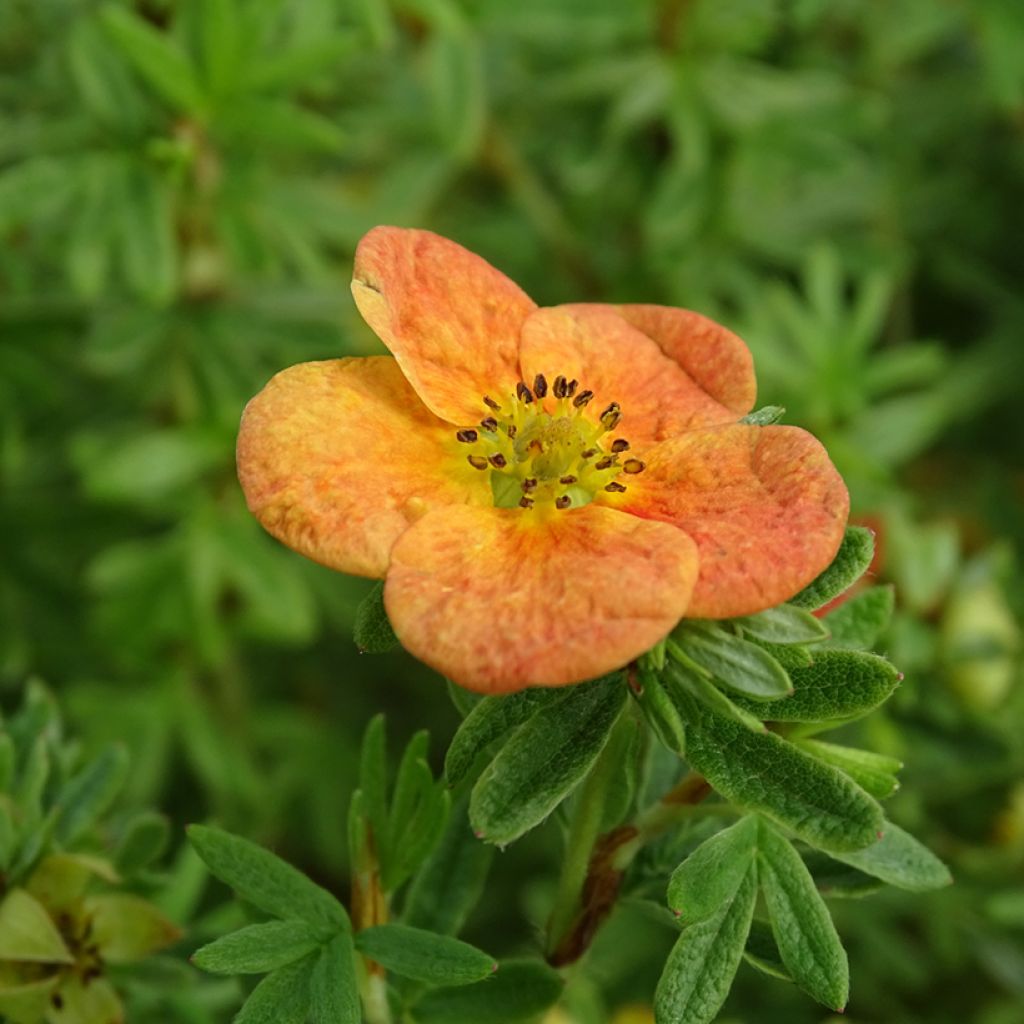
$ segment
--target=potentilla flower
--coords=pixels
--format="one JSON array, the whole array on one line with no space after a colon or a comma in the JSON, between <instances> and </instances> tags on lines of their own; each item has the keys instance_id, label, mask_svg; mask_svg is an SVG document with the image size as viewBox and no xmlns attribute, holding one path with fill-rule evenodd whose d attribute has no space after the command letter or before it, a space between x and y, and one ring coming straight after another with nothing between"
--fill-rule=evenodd
<instances>
[{"instance_id":1,"label":"potentilla flower","mask_svg":"<svg viewBox=\"0 0 1024 1024\"><path fill-rule=\"evenodd\" d=\"M465 687L489 693L580 682L622 666L660 641L684 617L723 618L753 613L787 600L828 565L840 545L848 512L848 491L818 441L800 428L738 423L753 408L755 385L750 351L733 333L695 312L652 305L571 304L541 309L502 273L462 246L429 232L378 226L363 238L357 250L352 291L361 314L393 355L303 363L278 373L245 409L238 444L239 476L251 510L270 533L305 556L341 572L385 579L384 600L394 631L408 651Z\"/></svg>"}]
</instances>

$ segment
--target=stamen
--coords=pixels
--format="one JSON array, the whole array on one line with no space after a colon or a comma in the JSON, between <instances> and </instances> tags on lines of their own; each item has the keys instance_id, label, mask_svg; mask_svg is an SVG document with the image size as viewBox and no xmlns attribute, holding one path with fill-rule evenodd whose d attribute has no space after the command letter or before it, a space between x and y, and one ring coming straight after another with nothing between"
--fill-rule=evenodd
<instances>
[{"instance_id":1,"label":"stamen","mask_svg":"<svg viewBox=\"0 0 1024 1024\"><path fill-rule=\"evenodd\" d=\"M640 474L645 468L645 462L635 458L630 458L625 461L622 468L625 473L630 474Z\"/></svg>"},{"instance_id":2,"label":"stamen","mask_svg":"<svg viewBox=\"0 0 1024 1024\"><path fill-rule=\"evenodd\" d=\"M524 496L519 501L519 506L525 509L528 509L532 507L535 501L531 498Z\"/></svg>"},{"instance_id":3,"label":"stamen","mask_svg":"<svg viewBox=\"0 0 1024 1024\"><path fill-rule=\"evenodd\" d=\"M543 374L537 374L534 379L533 390L537 398L542 398L546 396L548 388L546 379Z\"/></svg>"},{"instance_id":4,"label":"stamen","mask_svg":"<svg viewBox=\"0 0 1024 1024\"><path fill-rule=\"evenodd\" d=\"M583 451L580 456L582 460L587 460L593 457L598 454L599 449L595 448L590 448Z\"/></svg>"},{"instance_id":5,"label":"stamen","mask_svg":"<svg viewBox=\"0 0 1024 1024\"><path fill-rule=\"evenodd\" d=\"M498 424L496 419L492 417L488 417L480 421L480 425L482 429L489 432L493 432L497 430Z\"/></svg>"},{"instance_id":6,"label":"stamen","mask_svg":"<svg viewBox=\"0 0 1024 1024\"><path fill-rule=\"evenodd\" d=\"M511 439L513 439L517 436L518 430L517 425L509 423L506 429L507 436Z\"/></svg>"},{"instance_id":7,"label":"stamen","mask_svg":"<svg viewBox=\"0 0 1024 1024\"><path fill-rule=\"evenodd\" d=\"M559 482L564 485L570 485L574 484L578 482L578 478L573 475L568 475L560 478Z\"/></svg>"},{"instance_id":8,"label":"stamen","mask_svg":"<svg viewBox=\"0 0 1024 1024\"><path fill-rule=\"evenodd\" d=\"M625 485L613 481L603 487L605 491L616 493L624 493L627 489Z\"/></svg>"},{"instance_id":9,"label":"stamen","mask_svg":"<svg viewBox=\"0 0 1024 1024\"><path fill-rule=\"evenodd\" d=\"M573 402L574 407L579 408L585 407L593 398L594 394L592 390L584 390L574 397Z\"/></svg>"},{"instance_id":10,"label":"stamen","mask_svg":"<svg viewBox=\"0 0 1024 1024\"><path fill-rule=\"evenodd\" d=\"M477 431L473 429L464 429L457 431L456 436L457 440L464 443L473 443L477 441L478 437Z\"/></svg>"},{"instance_id":11,"label":"stamen","mask_svg":"<svg viewBox=\"0 0 1024 1024\"><path fill-rule=\"evenodd\" d=\"M490 408L495 411L500 411L501 407L498 403L488 396L484 396L483 399L484 404Z\"/></svg>"},{"instance_id":12,"label":"stamen","mask_svg":"<svg viewBox=\"0 0 1024 1024\"><path fill-rule=\"evenodd\" d=\"M533 400L533 396L530 390L524 382L520 381L517 385L516 391L518 399L525 404L530 404Z\"/></svg>"},{"instance_id":13,"label":"stamen","mask_svg":"<svg viewBox=\"0 0 1024 1024\"><path fill-rule=\"evenodd\" d=\"M489 460L490 465L497 469L503 469L507 465L507 461L504 455L498 453L489 457L488 462Z\"/></svg>"},{"instance_id":14,"label":"stamen","mask_svg":"<svg viewBox=\"0 0 1024 1024\"><path fill-rule=\"evenodd\" d=\"M620 453L629 450L630 444L628 440L624 438L619 438L614 440L611 446L611 451L614 453Z\"/></svg>"},{"instance_id":15,"label":"stamen","mask_svg":"<svg viewBox=\"0 0 1024 1024\"><path fill-rule=\"evenodd\" d=\"M566 398L566 390L567 382L565 376L559 375L555 377L553 384L553 392L556 398Z\"/></svg>"},{"instance_id":16,"label":"stamen","mask_svg":"<svg viewBox=\"0 0 1024 1024\"><path fill-rule=\"evenodd\" d=\"M538 486L538 480L534 478L527 478L522 481L521 488L525 494L531 492Z\"/></svg>"},{"instance_id":17,"label":"stamen","mask_svg":"<svg viewBox=\"0 0 1024 1024\"><path fill-rule=\"evenodd\" d=\"M613 457L607 456L597 462L594 466L595 470L604 470L612 467L616 461Z\"/></svg>"},{"instance_id":18,"label":"stamen","mask_svg":"<svg viewBox=\"0 0 1024 1024\"><path fill-rule=\"evenodd\" d=\"M566 386L566 397L572 398L575 393L578 386L578 381L575 379L571 379Z\"/></svg>"},{"instance_id":19,"label":"stamen","mask_svg":"<svg viewBox=\"0 0 1024 1024\"><path fill-rule=\"evenodd\" d=\"M487 459L485 457L478 455L468 455L467 460L472 467L478 470L486 470L489 464Z\"/></svg>"},{"instance_id":20,"label":"stamen","mask_svg":"<svg viewBox=\"0 0 1024 1024\"><path fill-rule=\"evenodd\" d=\"M600 416L600 420L603 426L608 430L614 429L621 418L621 408L617 402L612 402L604 411Z\"/></svg>"},{"instance_id":21,"label":"stamen","mask_svg":"<svg viewBox=\"0 0 1024 1024\"><path fill-rule=\"evenodd\" d=\"M562 495L555 499L555 508L562 510L568 508L572 503L572 498L568 495Z\"/></svg>"}]
</instances>

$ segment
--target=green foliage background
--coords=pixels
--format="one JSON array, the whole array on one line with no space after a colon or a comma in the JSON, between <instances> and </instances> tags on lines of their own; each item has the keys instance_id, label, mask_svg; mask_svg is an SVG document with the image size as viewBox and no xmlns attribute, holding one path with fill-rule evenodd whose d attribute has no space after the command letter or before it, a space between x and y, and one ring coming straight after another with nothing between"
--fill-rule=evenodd
<instances>
[{"instance_id":1,"label":"green foliage background","mask_svg":"<svg viewBox=\"0 0 1024 1024\"><path fill-rule=\"evenodd\" d=\"M397 738L425 725L445 741L458 722L441 682L402 654L360 658L350 640L356 605L369 585L325 571L278 547L248 516L233 474L233 439L242 405L277 370L298 361L378 350L347 295L356 240L375 223L430 227L482 253L545 304L582 299L666 302L713 314L750 341L759 366L760 404L775 403L825 440L850 483L857 512L881 531L880 579L896 582L898 615L884 648L908 676L893 702L861 728L875 747L909 762L892 814L951 862L958 886L923 898L895 892L836 908L854 967L850 1021L1015 1024L1024 1006L1024 712L1017 621L1024 599L1015 559L1024 538L1021 403L1024 316L1019 260L1024 221L1024 7L1012 0L154 0L0 0L0 704L14 705L29 675L45 677L89 747L117 737L130 746L129 804L162 806L177 822L207 818L268 844L341 892L345 876L344 810L353 785L358 737L372 713L385 709ZM624 908L599 943L574 1011L585 1024L650 995L668 943L659 927ZM539 834L502 858L472 932L501 955L523 947L558 844ZM823 1018L786 986L743 971L722 1020L796 1024Z\"/></svg>"}]
</instances>

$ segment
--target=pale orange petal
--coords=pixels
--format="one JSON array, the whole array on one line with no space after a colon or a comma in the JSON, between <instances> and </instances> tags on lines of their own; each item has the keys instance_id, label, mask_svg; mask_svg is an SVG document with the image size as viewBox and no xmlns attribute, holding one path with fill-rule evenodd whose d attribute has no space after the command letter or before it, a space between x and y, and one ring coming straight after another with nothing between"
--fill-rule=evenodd
<instances>
[{"instance_id":1,"label":"pale orange petal","mask_svg":"<svg viewBox=\"0 0 1024 1024\"><path fill-rule=\"evenodd\" d=\"M394 360L387 356L303 363L277 374L245 408L237 448L239 478L251 510L271 534L311 559L343 572L383 578L392 545L414 520L434 507L469 502L492 503L486 479L466 463L449 424L437 418L421 403Z\"/></svg>"},{"instance_id":2,"label":"pale orange petal","mask_svg":"<svg viewBox=\"0 0 1024 1024\"><path fill-rule=\"evenodd\" d=\"M736 415L711 397L649 337L626 322L614 307L581 304L541 308L530 315L524 324L520 348L520 359L524 379L530 382L537 373L544 373L549 381L557 374L578 379L580 388L594 391L592 406L598 413L613 401L622 407L622 421L616 432L636 445L655 442L696 427L733 421Z\"/></svg>"},{"instance_id":3,"label":"pale orange petal","mask_svg":"<svg viewBox=\"0 0 1024 1024\"><path fill-rule=\"evenodd\" d=\"M594 678L624 665L662 639L686 611L697 570L694 544L683 532L666 524L646 521L606 508L591 505L545 517L534 511L463 507L434 511L417 522L395 543L385 586L385 605L398 637L410 652L462 686L485 693L505 693L536 685L557 686Z\"/></svg>"},{"instance_id":4,"label":"pale orange petal","mask_svg":"<svg viewBox=\"0 0 1024 1024\"><path fill-rule=\"evenodd\" d=\"M628 481L628 490L620 495L601 494L601 501L639 516L672 523L690 535L699 547L700 573L687 616L723 618L754 613L787 600L829 565L841 542L849 511L848 491L821 444L807 432L795 427L734 424L687 433L664 442L645 453L646 470Z\"/></svg>"},{"instance_id":5,"label":"pale orange petal","mask_svg":"<svg viewBox=\"0 0 1024 1024\"><path fill-rule=\"evenodd\" d=\"M630 304L612 307L630 323L652 339L664 353L680 365L693 380L709 395L739 417L751 412L756 398L756 384L752 355L746 344L737 336L713 320L691 310L650 304Z\"/></svg>"},{"instance_id":6,"label":"pale orange petal","mask_svg":"<svg viewBox=\"0 0 1024 1024\"><path fill-rule=\"evenodd\" d=\"M396 357L403 370L425 404L439 416L454 423L470 425L488 413L482 396L498 397L512 392L518 380L518 341L521 324L536 305L517 285L480 257L452 241L427 231L377 226L364 237L357 248L352 288L355 301L364 319Z\"/></svg>"}]
</instances>

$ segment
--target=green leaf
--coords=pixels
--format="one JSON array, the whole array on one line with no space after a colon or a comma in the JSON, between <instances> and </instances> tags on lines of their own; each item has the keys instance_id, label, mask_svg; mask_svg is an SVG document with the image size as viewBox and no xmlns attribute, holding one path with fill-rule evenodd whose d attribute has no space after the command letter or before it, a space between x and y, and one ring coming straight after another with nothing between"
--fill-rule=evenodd
<instances>
[{"instance_id":1,"label":"green leaf","mask_svg":"<svg viewBox=\"0 0 1024 1024\"><path fill-rule=\"evenodd\" d=\"M769 720L792 722L821 722L845 719L865 714L885 701L896 688L901 678L896 668L883 658L867 653L835 649L818 651L810 667L790 669L790 675L795 691L790 697L768 703L737 699L738 705Z\"/></svg>"},{"instance_id":2,"label":"green leaf","mask_svg":"<svg viewBox=\"0 0 1024 1024\"><path fill-rule=\"evenodd\" d=\"M148 867L162 855L166 849L170 838L170 825L165 815L145 810L131 819L128 824L118 846L115 861L118 870L123 874L132 874Z\"/></svg>"},{"instance_id":3,"label":"green leaf","mask_svg":"<svg viewBox=\"0 0 1024 1024\"><path fill-rule=\"evenodd\" d=\"M187 830L190 841L213 875L233 888L239 897L271 915L285 920L297 918L333 929L349 928L348 916L341 904L328 892L273 854L250 841L209 826L193 825Z\"/></svg>"},{"instance_id":4,"label":"green leaf","mask_svg":"<svg viewBox=\"0 0 1024 1024\"><path fill-rule=\"evenodd\" d=\"M757 816L750 815L712 836L694 850L672 874L668 887L668 904L681 919L684 926L715 915L725 904L733 899L748 870L753 859L758 832Z\"/></svg>"},{"instance_id":5,"label":"green leaf","mask_svg":"<svg viewBox=\"0 0 1024 1024\"><path fill-rule=\"evenodd\" d=\"M501 963L500 968L493 977L469 986L436 989L423 996L412 1008L411 1017L419 1024L515 1024L532 1021L556 1002L562 993L563 983L559 974L541 962L533 960L509 960Z\"/></svg>"},{"instance_id":6,"label":"green leaf","mask_svg":"<svg viewBox=\"0 0 1024 1024\"><path fill-rule=\"evenodd\" d=\"M596 681L572 687L564 698L542 709L518 728L478 780L471 794L470 817L474 830L491 843L500 844L511 842L541 822L582 780L596 760L622 707L626 694L626 687L621 672Z\"/></svg>"},{"instance_id":7,"label":"green leaf","mask_svg":"<svg viewBox=\"0 0 1024 1024\"><path fill-rule=\"evenodd\" d=\"M174 108L191 113L200 112L204 104L204 98L192 64L171 39L126 8L107 3L100 12L100 19L109 37L134 66L139 75L166 101Z\"/></svg>"},{"instance_id":8,"label":"green leaf","mask_svg":"<svg viewBox=\"0 0 1024 1024\"><path fill-rule=\"evenodd\" d=\"M867 571L874 554L874 535L869 529L857 526L848 526L838 551L830 566L805 588L790 599L790 603L802 608L813 610L823 606L845 591Z\"/></svg>"},{"instance_id":9,"label":"green leaf","mask_svg":"<svg viewBox=\"0 0 1024 1024\"><path fill-rule=\"evenodd\" d=\"M357 608L354 627L354 641L361 653L380 654L393 650L399 643L386 612L383 599L383 582L377 582Z\"/></svg>"},{"instance_id":10,"label":"green leaf","mask_svg":"<svg viewBox=\"0 0 1024 1024\"><path fill-rule=\"evenodd\" d=\"M497 970L498 965L492 957L461 940L400 924L386 924L364 929L355 935L355 945L358 950L390 971L407 978L436 985L467 985L488 977Z\"/></svg>"},{"instance_id":11,"label":"green leaf","mask_svg":"<svg viewBox=\"0 0 1024 1024\"><path fill-rule=\"evenodd\" d=\"M895 591L892 585L872 587L852 596L828 614L823 621L831 633L827 646L859 650L871 650L876 644L879 637L888 626L894 609Z\"/></svg>"},{"instance_id":12,"label":"green leaf","mask_svg":"<svg viewBox=\"0 0 1024 1024\"><path fill-rule=\"evenodd\" d=\"M762 648L712 625L689 621L683 623L673 634L676 642L686 655L728 688L754 701L773 700L791 693L792 686L785 669Z\"/></svg>"},{"instance_id":13,"label":"green leaf","mask_svg":"<svg viewBox=\"0 0 1024 1024\"><path fill-rule=\"evenodd\" d=\"M0 961L8 960L68 964L74 963L74 959L54 923L41 903L24 890L18 888L9 890L0 905Z\"/></svg>"},{"instance_id":14,"label":"green leaf","mask_svg":"<svg viewBox=\"0 0 1024 1024\"><path fill-rule=\"evenodd\" d=\"M884 799L892 795L900 786L896 775L904 765L898 759L871 752L836 745L812 739L799 739L795 744L812 755L838 768L844 772L876 799Z\"/></svg>"},{"instance_id":15,"label":"green leaf","mask_svg":"<svg viewBox=\"0 0 1024 1024\"><path fill-rule=\"evenodd\" d=\"M155 306L166 306L174 297L178 284L178 253L175 232L173 203L170 185L148 168L140 165L127 167L119 201L122 267L125 277L137 294Z\"/></svg>"},{"instance_id":16,"label":"green leaf","mask_svg":"<svg viewBox=\"0 0 1024 1024\"><path fill-rule=\"evenodd\" d=\"M361 805L372 831L375 844L385 843L388 831L386 724L382 713L373 717L368 724L363 737L360 753L360 781Z\"/></svg>"},{"instance_id":17,"label":"green leaf","mask_svg":"<svg viewBox=\"0 0 1024 1024\"><path fill-rule=\"evenodd\" d=\"M158 907L144 899L128 893L112 892L87 897L84 906L92 925L91 935L106 961L112 964L132 963L172 944L181 937L181 930L168 919Z\"/></svg>"},{"instance_id":18,"label":"green leaf","mask_svg":"<svg viewBox=\"0 0 1024 1024\"><path fill-rule=\"evenodd\" d=\"M662 678L666 692L682 718L688 721L699 721L699 705L703 705L709 711L734 721L746 728L756 732L764 732L767 728L757 716L740 707L698 669L690 670L674 663L668 663Z\"/></svg>"},{"instance_id":19,"label":"green leaf","mask_svg":"<svg viewBox=\"0 0 1024 1024\"><path fill-rule=\"evenodd\" d=\"M494 848L478 840L472 833L466 815L469 801L464 801L453 811L441 842L413 880L406 896L403 917L404 924L444 934L457 934L482 895L485 881L493 858Z\"/></svg>"},{"instance_id":20,"label":"green leaf","mask_svg":"<svg viewBox=\"0 0 1024 1024\"><path fill-rule=\"evenodd\" d=\"M780 406L769 405L748 414L739 420L740 423L762 426L772 425L779 422L785 414L785 408Z\"/></svg>"},{"instance_id":21,"label":"green leaf","mask_svg":"<svg viewBox=\"0 0 1024 1024\"><path fill-rule=\"evenodd\" d=\"M57 816L54 835L64 846L73 843L83 835L110 806L125 781L129 767L127 751L122 746L115 746L106 750L67 783L57 801Z\"/></svg>"},{"instance_id":22,"label":"green leaf","mask_svg":"<svg viewBox=\"0 0 1024 1024\"><path fill-rule=\"evenodd\" d=\"M253 991L234 1020L233 1024L305 1024L311 1003L311 979L319 959L310 956L295 963L284 966L267 975Z\"/></svg>"},{"instance_id":23,"label":"green leaf","mask_svg":"<svg viewBox=\"0 0 1024 1024\"><path fill-rule=\"evenodd\" d=\"M427 46L428 73L431 99L440 136L447 149L457 158L468 161L479 148L485 127L487 83L479 40L473 32L459 24L437 28Z\"/></svg>"},{"instance_id":24,"label":"green leaf","mask_svg":"<svg viewBox=\"0 0 1024 1024\"><path fill-rule=\"evenodd\" d=\"M357 985L354 948L351 935L347 932L341 932L320 952L310 980L310 1013L312 1024L361 1024L362 1014Z\"/></svg>"},{"instance_id":25,"label":"green leaf","mask_svg":"<svg viewBox=\"0 0 1024 1024\"><path fill-rule=\"evenodd\" d=\"M52 997L62 979L58 974L41 980L19 984L0 983L0 1017L9 1020L11 1024L38 1024L46 1019L47 1014L52 1006Z\"/></svg>"},{"instance_id":26,"label":"green leaf","mask_svg":"<svg viewBox=\"0 0 1024 1024\"><path fill-rule=\"evenodd\" d=\"M717 715L703 712L699 724L687 728L687 757L693 769L703 774L716 790L738 806L758 811L787 827L810 844L829 851L858 850L876 841L883 819L880 807L870 796L838 770L821 763L772 732L756 733Z\"/></svg>"},{"instance_id":27,"label":"green leaf","mask_svg":"<svg viewBox=\"0 0 1024 1024\"><path fill-rule=\"evenodd\" d=\"M199 968L210 973L231 975L242 974L267 973L304 957L322 944L323 933L307 921L286 920L253 924L220 938L196 951L190 959Z\"/></svg>"},{"instance_id":28,"label":"green leaf","mask_svg":"<svg viewBox=\"0 0 1024 1024\"><path fill-rule=\"evenodd\" d=\"M782 960L794 981L813 998L837 1012L842 1011L849 997L849 972L847 958L829 912L804 862L786 839L779 835L771 825L762 821L758 841L759 879L771 920L772 928Z\"/></svg>"},{"instance_id":29,"label":"green leaf","mask_svg":"<svg viewBox=\"0 0 1024 1024\"><path fill-rule=\"evenodd\" d=\"M662 1024L711 1024L726 998L743 953L752 918L757 892L755 865L752 861L733 897L711 917L685 928L669 955L655 993L655 1019Z\"/></svg>"},{"instance_id":30,"label":"green leaf","mask_svg":"<svg viewBox=\"0 0 1024 1024\"><path fill-rule=\"evenodd\" d=\"M501 697L485 697L469 710L450 743L445 760L445 774L450 786L455 786L467 775L478 757L494 743L528 720L540 708L565 697L566 693L558 689L532 688Z\"/></svg>"},{"instance_id":31,"label":"green leaf","mask_svg":"<svg viewBox=\"0 0 1024 1024\"><path fill-rule=\"evenodd\" d=\"M913 892L926 892L952 884L952 877L943 862L912 836L891 822L884 822L880 841L862 850L842 852L829 851L831 856L889 884Z\"/></svg>"},{"instance_id":32,"label":"green leaf","mask_svg":"<svg viewBox=\"0 0 1024 1024\"><path fill-rule=\"evenodd\" d=\"M830 632L823 623L808 611L789 604L784 604L756 614L731 620L734 624L740 626L745 633L767 642L782 645L813 643L825 640Z\"/></svg>"}]
</instances>

